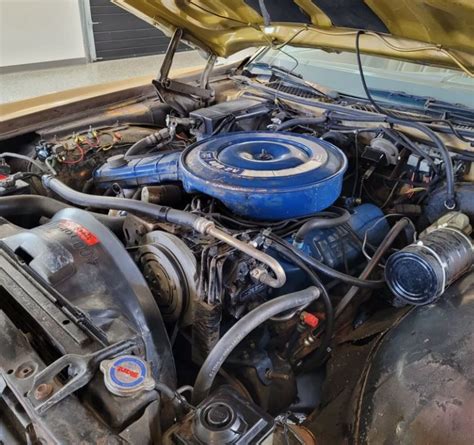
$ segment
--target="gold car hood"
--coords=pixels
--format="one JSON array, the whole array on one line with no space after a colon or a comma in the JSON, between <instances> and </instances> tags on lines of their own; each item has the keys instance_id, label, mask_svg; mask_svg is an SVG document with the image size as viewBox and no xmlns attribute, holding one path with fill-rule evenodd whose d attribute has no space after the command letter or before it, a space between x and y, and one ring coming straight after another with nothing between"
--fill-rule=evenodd
<instances>
[{"instance_id":1,"label":"gold car hood","mask_svg":"<svg viewBox=\"0 0 474 445\"><path fill-rule=\"evenodd\" d=\"M314 47L339 51L354 51L357 30L367 31L360 39L360 48L363 53L383 56L458 69L470 73L474 72L474 0L111 0L116 4L163 30L169 36L177 27L184 30L186 40L216 55L225 57L249 47L290 43L295 46Z\"/></svg>"}]
</instances>

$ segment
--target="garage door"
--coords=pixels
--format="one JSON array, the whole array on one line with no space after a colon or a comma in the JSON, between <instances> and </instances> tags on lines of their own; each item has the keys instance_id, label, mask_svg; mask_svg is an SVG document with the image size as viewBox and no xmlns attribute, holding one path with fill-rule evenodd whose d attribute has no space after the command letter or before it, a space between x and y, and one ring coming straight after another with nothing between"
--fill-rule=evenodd
<instances>
[{"instance_id":1,"label":"garage door","mask_svg":"<svg viewBox=\"0 0 474 445\"><path fill-rule=\"evenodd\" d=\"M96 60L106 60L149 55L158 54L165 52L169 41L167 37L157 29L123 9L111 3L110 0L90 0L91 15L93 27L93 37L95 46Z\"/></svg>"}]
</instances>

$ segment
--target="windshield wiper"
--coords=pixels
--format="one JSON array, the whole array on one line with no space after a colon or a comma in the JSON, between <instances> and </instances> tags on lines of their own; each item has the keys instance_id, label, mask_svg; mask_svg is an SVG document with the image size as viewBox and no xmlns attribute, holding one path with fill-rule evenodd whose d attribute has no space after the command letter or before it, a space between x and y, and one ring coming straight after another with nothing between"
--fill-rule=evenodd
<instances>
[{"instance_id":1,"label":"windshield wiper","mask_svg":"<svg viewBox=\"0 0 474 445\"><path fill-rule=\"evenodd\" d=\"M294 77L298 79L302 80L303 78L301 74L296 73L292 70L265 62L253 62L245 69L249 70L249 68L255 68L272 71L272 73L283 74L285 75Z\"/></svg>"}]
</instances>

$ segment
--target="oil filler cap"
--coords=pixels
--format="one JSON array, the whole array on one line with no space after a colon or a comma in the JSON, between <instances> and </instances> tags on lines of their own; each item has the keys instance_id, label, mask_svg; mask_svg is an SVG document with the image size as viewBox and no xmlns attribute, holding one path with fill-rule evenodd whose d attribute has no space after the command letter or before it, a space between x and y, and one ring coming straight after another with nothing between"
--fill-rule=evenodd
<instances>
[{"instance_id":1,"label":"oil filler cap","mask_svg":"<svg viewBox=\"0 0 474 445\"><path fill-rule=\"evenodd\" d=\"M115 395L125 397L134 395L142 391L151 391L155 386L154 380L151 376L150 368L147 362L138 357L129 355L123 355L110 360L101 361L100 368L104 375L104 381L105 385L110 392Z\"/></svg>"}]
</instances>

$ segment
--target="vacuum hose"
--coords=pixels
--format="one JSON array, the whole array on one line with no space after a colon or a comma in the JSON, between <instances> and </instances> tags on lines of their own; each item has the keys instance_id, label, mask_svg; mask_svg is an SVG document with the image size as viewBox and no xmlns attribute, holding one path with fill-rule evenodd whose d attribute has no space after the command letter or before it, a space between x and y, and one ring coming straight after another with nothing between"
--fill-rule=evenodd
<instances>
[{"instance_id":1,"label":"vacuum hose","mask_svg":"<svg viewBox=\"0 0 474 445\"><path fill-rule=\"evenodd\" d=\"M367 280L382 258L391 246L397 237L406 227L410 222L407 218L403 218L394 225L377 249L373 256L358 278L362 280ZM340 315L349 304L358 292L358 286L352 286L347 292L339 303L336 309L335 318L339 317Z\"/></svg>"},{"instance_id":2,"label":"vacuum hose","mask_svg":"<svg viewBox=\"0 0 474 445\"><path fill-rule=\"evenodd\" d=\"M194 385L193 398L193 404L197 404L207 397L217 373L225 361L241 341L251 332L256 328L273 317L281 313L292 309L306 306L318 298L320 294L320 290L316 287L309 287L307 289L278 297L264 303L248 313L233 325L217 343L208 355L199 372Z\"/></svg>"},{"instance_id":3,"label":"vacuum hose","mask_svg":"<svg viewBox=\"0 0 474 445\"><path fill-rule=\"evenodd\" d=\"M124 160L130 160L137 156L140 156L139 153L148 148L153 147L158 147L163 145L171 140L170 133L167 127L146 137L139 140L132 145L127 151L124 155Z\"/></svg>"},{"instance_id":4,"label":"vacuum hose","mask_svg":"<svg viewBox=\"0 0 474 445\"><path fill-rule=\"evenodd\" d=\"M365 122L386 123L390 124L410 127L422 133L431 140L443 161L446 173L446 198L444 204L447 209L453 209L456 205L455 182L455 173L449 150L447 149L445 145L436 133L428 127L418 122L410 121L390 116L354 116L354 115L341 112L337 112L335 113L331 113L331 118L335 119L359 122Z\"/></svg>"},{"instance_id":5,"label":"vacuum hose","mask_svg":"<svg viewBox=\"0 0 474 445\"><path fill-rule=\"evenodd\" d=\"M366 280L343 273L306 254L301 250L290 244L283 239L273 236L269 237L275 242L272 247L279 253L285 255L285 251L289 251L298 258L305 264L321 273L322 273L332 278L343 281L344 283L359 287L361 288L376 289L383 287L386 281L382 280Z\"/></svg>"},{"instance_id":6,"label":"vacuum hose","mask_svg":"<svg viewBox=\"0 0 474 445\"><path fill-rule=\"evenodd\" d=\"M280 124L276 129L276 131L282 131L289 128L300 125L315 125L327 122L327 116L322 116L320 117L303 117L290 119Z\"/></svg>"}]
</instances>

